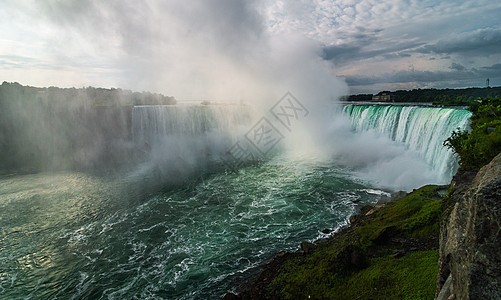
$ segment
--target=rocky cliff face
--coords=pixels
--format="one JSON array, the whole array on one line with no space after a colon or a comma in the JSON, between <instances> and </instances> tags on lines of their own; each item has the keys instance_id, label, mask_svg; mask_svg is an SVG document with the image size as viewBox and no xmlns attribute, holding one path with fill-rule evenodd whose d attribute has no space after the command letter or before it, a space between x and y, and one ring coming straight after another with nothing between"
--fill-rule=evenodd
<instances>
[{"instance_id":1,"label":"rocky cliff face","mask_svg":"<svg viewBox=\"0 0 501 300\"><path fill-rule=\"evenodd\" d=\"M446 217L441 225L439 272L437 283L437 299L501 299L501 153L487 165L482 168L477 174L465 172L460 172L453 178L452 185L454 190L447 201Z\"/></svg>"}]
</instances>

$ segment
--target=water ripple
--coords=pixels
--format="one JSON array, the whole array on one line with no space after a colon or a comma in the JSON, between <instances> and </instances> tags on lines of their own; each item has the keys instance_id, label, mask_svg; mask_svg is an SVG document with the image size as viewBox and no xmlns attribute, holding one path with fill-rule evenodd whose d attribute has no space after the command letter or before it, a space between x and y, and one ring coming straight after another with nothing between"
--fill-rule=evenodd
<instances>
[{"instance_id":1,"label":"water ripple","mask_svg":"<svg viewBox=\"0 0 501 300\"><path fill-rule=\"evenodd\" d=\"M296 251L301 241L327 238L331 233L323 233L325 228L333 232L348 224L348 218L363 205L376 202L388 194L355 179L346 171L335 165L325 166L325 162L277 160L262 165L248 167L238 174L214 174L173 189L138 198L135 192L118 193L117 182L79 175L38 176L35 189L22 192L26 185L25 181L20 181L21 187L10 181L7 190L0 190L0 195L11 195L0 204L7 209L0 213L2 232L9 233L1 238L10 246L0 248L0 262L6 266L0 273L0 296L10 298L70 298L118 299L127 298L156 299L174 298L178 299L211 298L222 296L228 291L234 291L241 282L256 274L260 267L281 250ZM32 203L45 202L53 203L50 207L37 206L37 217L27 215L24 226L20 221L9 223L1 220L11 220L5 212L26 211ZM75 189L69 197L69 190L57 181L65 182ZM59 205L47 218L38 218ZM53 190L47 187L55 184L60 187Z\"/></svg>"}]
</instances>

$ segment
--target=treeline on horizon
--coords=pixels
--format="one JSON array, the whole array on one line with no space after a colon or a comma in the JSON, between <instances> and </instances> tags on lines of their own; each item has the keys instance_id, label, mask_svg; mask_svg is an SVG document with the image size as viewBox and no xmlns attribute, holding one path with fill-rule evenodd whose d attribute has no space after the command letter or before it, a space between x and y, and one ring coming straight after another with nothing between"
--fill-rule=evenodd
<instances>
[{"instance_id":1,"label":"treeline on horizon","mask_svg":"<svg viewBox=\"0 0 501 300\"><path fill-rule=\"evenodd\" d=\"M24 86L18 83L3 82L0 89L0 173L11 172L35 172L51 170L86 169L117 167L128 164L133 160L134 150L131 141L131 112L133 105L155 105L176 104L176 98L147 92L138 93L127 90L88 87L84 88L59 88L55 87L43 88Z\"/></svg>"},{"instance_id":2,"label":"treeline on horizon","mask_svg":"<svg viewBox=\"0 0 501 300\"><path fill-rule=\"evenodd\" d=\"M501 98L501 87L486 87L484 88L445 89L415 89L411 90L383 91L377 94L387 93L393 95L394 99L394 102L407 102L411 103L415 102L426 103L432 103L437 105L456 106L466 106L479 99L480 98ZM343 97L342 100L347 101L372 101L373 94L358 94L356 95L351 95Z\"/></svg>"},{"instance_id":3,"label":"treeline on horizon","mask_svg":"<svg viewBox=\"0 0 501 300\"><path fill-rule=\"evenodd\" d=\"M112 88L108 89L104 88L87 87L79 88L64 88L52 87L42 88L38 87L24 86L16 82L10 83L4 81L0 87L0 90L9 90L27 96L25 99L19 99L17 100L30 102L29 104L37 104L36 101L43 102L47 101L60 102L70 105L68 102L79 102L79 104L89 106L122 106L145 105L169 105L177 103L176 98L169 96L165 96L159 93L143 92L134 92L130 90L125 90L118 88Z\"/></svg>"}]
</instances>

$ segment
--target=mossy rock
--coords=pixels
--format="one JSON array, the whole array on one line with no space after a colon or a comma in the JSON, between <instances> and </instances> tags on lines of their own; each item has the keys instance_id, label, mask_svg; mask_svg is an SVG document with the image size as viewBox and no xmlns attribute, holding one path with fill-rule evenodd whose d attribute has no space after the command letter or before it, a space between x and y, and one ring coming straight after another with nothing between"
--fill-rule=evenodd
<instances>
[{"instance_id":1,"label":"mossy rock","mask_svg":"<svg viewBox=\"0 0 501 300\"><path fill-rule=\"evenodd\" d=\"M372 242L378 245L381 245L389 243L392 237L399 234L400 232L397 226L386 226L388 227L383 227L373 232L373 233L369 238Z\"/></svg>"}]
</instances>

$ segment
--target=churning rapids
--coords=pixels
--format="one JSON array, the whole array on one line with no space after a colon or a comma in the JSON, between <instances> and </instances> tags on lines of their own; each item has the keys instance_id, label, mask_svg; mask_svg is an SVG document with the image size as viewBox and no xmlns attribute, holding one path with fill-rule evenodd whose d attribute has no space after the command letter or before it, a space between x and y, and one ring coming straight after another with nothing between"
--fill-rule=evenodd
<instances>
[{"instance_id":1,"label":"churning rapids","mask_svg":"<svg viewBox=\"0 0 501 300\"><path fill-rule=\"evenodd\" d=\"M74 172L0 176L0 298L101 299L210 299L219 298L256 274L261 266L280 250L296 251L301 241L325 238L324 229L335 230L348 223L349 216L366 204L375 203L400 187L373 180L366 166L343 163L344 156L338 153L329 159L279 153L259 165L248 165L233 173L221 168L212 168L207 156L237 138L225 131L247 116L242 112L216 106L212 108L164 107L136 107L133 111L133 134L135 143L152 159L137 171L119 175L87 174ZM338 109L350 120L354 131L379 135L409 152L416 153L436 176L438 183L447 183L457 167L453 155L441 146L453 129L467 127L469 112L455 109L384 106L345 106ZM173 183L165 185L150 184L160 178ZM187 121L186 113L196 117ZM219 141L209 145L206 140ZM374 166L385 166L383 162Z\"/></svg>"}]
</instances>

